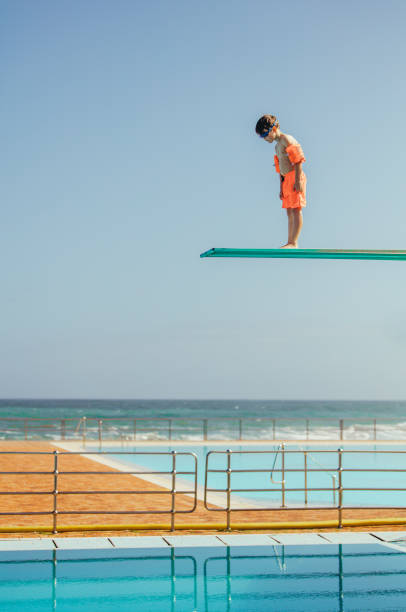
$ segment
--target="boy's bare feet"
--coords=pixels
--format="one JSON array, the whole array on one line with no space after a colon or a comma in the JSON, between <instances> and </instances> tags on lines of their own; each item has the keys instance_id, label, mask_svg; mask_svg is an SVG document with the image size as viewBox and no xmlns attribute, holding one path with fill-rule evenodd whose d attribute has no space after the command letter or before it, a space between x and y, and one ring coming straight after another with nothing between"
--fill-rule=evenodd
<instances>
[{"instance_id":1,"label":"boy's bare feet","mask_svg":"<svg viewBox=\"0 0 406 612\"><path fill-rule=\"evenodd\" d=\"M298 244L296 243L292 243L288 242L288 243L284 245L281 247L279 248L298 248Z\"/></svg>"}]
</instances>

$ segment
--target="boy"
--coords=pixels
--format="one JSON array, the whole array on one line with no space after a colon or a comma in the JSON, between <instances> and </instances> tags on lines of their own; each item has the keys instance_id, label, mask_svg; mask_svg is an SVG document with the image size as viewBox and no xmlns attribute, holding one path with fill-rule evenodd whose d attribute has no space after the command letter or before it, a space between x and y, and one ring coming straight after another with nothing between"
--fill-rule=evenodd
<instances>
[{"instance_id":1,"label":"boy","mask_svg":"<svg viewBox=\"0 0 406 612\"><path fill-rule=\"evenodd\" d=\"M297 248L299 235L303 224L302 209L306 204L306 177L302 169L302 163L306 160L300 145L293 136L280 132L279 122L274 115L263 115L256 124L256 133L267 142L271 143L276 141L274 161L276 170L280 175L280 192L279 196L282 201L282 208L286 209L288 217L288 242L280 248Z\"/></svg>"}]
</instances>

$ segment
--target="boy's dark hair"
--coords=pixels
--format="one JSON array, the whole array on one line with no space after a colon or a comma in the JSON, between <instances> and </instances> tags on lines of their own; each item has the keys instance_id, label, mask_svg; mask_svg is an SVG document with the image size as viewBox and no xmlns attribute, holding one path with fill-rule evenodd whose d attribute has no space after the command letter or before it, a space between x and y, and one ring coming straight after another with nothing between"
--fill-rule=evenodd
<instances>
[{"instance_id":1,"label":"boy's dark hair","mask_svg":"<svg viewBox=\"0 0 406 612\"><path fill-rule=\"evenodd\" d=\"M263 115L257 122L255 130L257 134L261 135L262 134L267 131L274 125L279 128L279 122L275 116L266 114L268 115Z\"/></svg>"}]
</instances>

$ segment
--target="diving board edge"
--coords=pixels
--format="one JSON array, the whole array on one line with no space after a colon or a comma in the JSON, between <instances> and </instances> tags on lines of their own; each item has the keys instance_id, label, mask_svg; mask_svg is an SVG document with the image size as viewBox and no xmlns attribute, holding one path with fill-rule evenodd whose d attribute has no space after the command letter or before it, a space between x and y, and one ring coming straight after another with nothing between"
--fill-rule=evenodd
<instances>
[{"instance_id":1,"label":"diving board edge","mask_svg":"<svg viewBox=\"0 0 406 612\"><path fill-rule=\"evenodd\" d=\"M222 257L235 258L275 258L298 259L341 259L364 260L385 260L406 261L406 250L372 250L354 249L350 250L328 249L247 249L225 248L212 248L200 254L200 258Z\"/></svg>"}]
</instances>

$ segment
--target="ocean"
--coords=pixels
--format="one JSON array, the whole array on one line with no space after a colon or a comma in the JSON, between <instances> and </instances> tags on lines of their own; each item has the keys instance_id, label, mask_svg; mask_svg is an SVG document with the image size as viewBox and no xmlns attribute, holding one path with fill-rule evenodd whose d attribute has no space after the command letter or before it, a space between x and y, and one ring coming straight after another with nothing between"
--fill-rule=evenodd
<instances>
[{"instance_id":1,"label":"ocean","mask_svg":"<svg viewBox=\"0 0 406 612\"><path fill-rule=\"evenodd\" d=\"M209 440L223 437L259 439L309 437L313 439L339 438L341 426L343 438L368 439L406 439L406 401L361 401L231 400L80 400L2 399L0 403L0 438L56 439L69 434L83 435L83 417L86 417L86 433L89 438L97 438L101 430L104 437L114 438L135 436L139 439L201 439L204 434ZM14 422L7 419L19 419Z\"/></svg>"}]
</instances>

